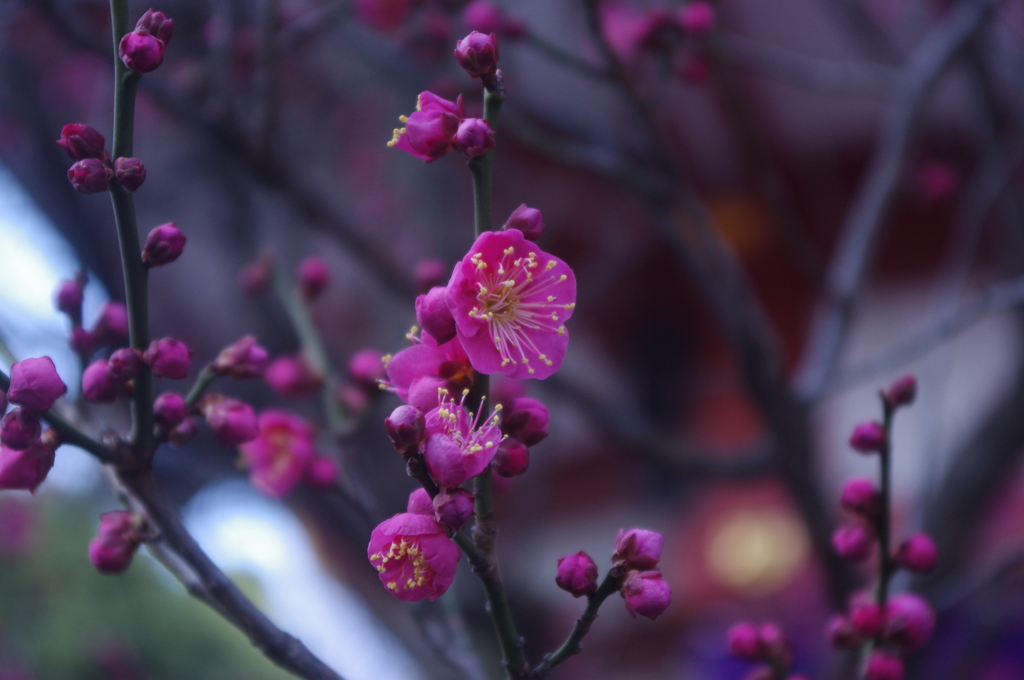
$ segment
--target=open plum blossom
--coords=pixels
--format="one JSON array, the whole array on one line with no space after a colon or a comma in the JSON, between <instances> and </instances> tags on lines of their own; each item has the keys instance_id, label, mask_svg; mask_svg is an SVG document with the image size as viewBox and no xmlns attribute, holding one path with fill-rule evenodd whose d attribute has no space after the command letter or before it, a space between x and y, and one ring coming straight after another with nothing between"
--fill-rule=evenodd
<instances>
[{"instance_id":1,"label":"open plum blossom","mask_svg":"<svg viewBox=\"0 0 1024 680\"><path fill-rule=\"evenodd\" d=\"M424 331L417 336L415 332L407 335L413 346L399 352L392 357L384 357L388 381L381 383L405 402L426 413L438 405L438 389L457 391L471 388L473 383L473 369L465 351L457 338L440 345L428 332Z\"/></svg>"},{"instance_id":2,"label":"open plum blossom","mask_svg":"<svg viewBox=\"0 0 1024 680\"><path fill-rule=\"evenodd\" d=\"M464 405L465 391L462 403L457 403L448 397L448 392L443 389L440 393L440 405L428 413L425 418L427 436L423 451L428 470L440 486L449 489L457 487L467 480L484 472L496 454L502 439L497 412L480 425L480 412L474 416Z\"/></svg>"},{"instance_id":3,"label":"open plum blossom","mask_svg":"<svg viewBox=\"0 0 1024 680\"><path fill-rule=\"evenodd\" d=\"M398 117L405 127L395 129L389 144L427 162L439 159L453 148L457 148L471 158L487 153L494 146L493 133L487 122L481 119L466 118L461 94L454 103L428 91L424 91L418 96L416 110L408 116Z\"/></svg>"},{"instance_id":4,"label":"open plum blossom","mask_svg":"<svg viewBox=\"0 0 1024 680\"><path fill-rule=\"evenodd\" d=\"M569 335L563 323L573 314L576 297L576 282L573 272L565 262L540 250L517 229L508 229L500 232L484 232L475 242L467 255L455 268L446 293L446 299L456 322L457 335L475 370L485 374L500 373L508 377L545 379L559 369L566 351Z\"/></svg>"},{"instance_id":5,"label":"open plum blossom","mask_svg":"<svg viewBox=\"0 0 1024 680\"><path fill-rule=\"evenodd\" d=\"M281 410L268 409L261 413L258 420L259 434L256 438L239 446L240 452L250 466L250 478L256 489L271 497L283 497L297 484L301 481L316 456L313 430L307 422L296 414Z\"/></svg>"},{"instance_id":6,"label":"open plum blossom","mask_svg":"<svg viewBox=\"0 0 1024 680\"><path fill-rule=\"evenodd\" d=\"M446 534L446 529L426 514L400 513L378 525L372 532L367 552L369 560L378 572L381 581L389 591L404 601L413 602L428 597L432 601L444 594L452 583L461 551Z\"/></svg>"}]
</instances>

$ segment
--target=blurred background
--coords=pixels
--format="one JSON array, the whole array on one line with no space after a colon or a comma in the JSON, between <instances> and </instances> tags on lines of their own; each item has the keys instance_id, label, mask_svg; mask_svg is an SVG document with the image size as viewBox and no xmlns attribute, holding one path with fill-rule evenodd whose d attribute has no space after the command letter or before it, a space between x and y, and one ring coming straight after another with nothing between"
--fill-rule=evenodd
<instances>
[{"instance_id":1,"label":"blurred background","mask_svg":"<svg viewBox=\"0 0 1024 680\"><path fill-rule=\"evenodd\" d=\"M498 33L507 97L497 129L494 175L495 228L522 202L542 210L546 227L538 245L572 265L580 287L567 358L559 374L524 386L551 409L550 437L533 449L529 473L498 485L499 557L528 655L535 663L565 637L584 606L554 585L557 557L585 549L605 571L619 527L644 526L666 534L663 568L674 602L658 621L631 620L617 596L607 601L582 653L555 671L561 678L742 678L749 666L727 657L723 633L735 620L779 621L794 644L795 670L812 678L842 677L849 664L824 640L823 623L873 577L874 562L853 569L832 555L828 536L843 521L838 489L852 474L875 476L877 465L845 444L855 423L880 417L878 390L908 371L919 377L919 400L895 419L894 537L925 529L940 545L940 568L928 578L895 582L926 595L940 615L936 638L910 659L910 678L1024 679L1024 372L1020 304L1023 300L1024 4L1021 0L722 0L708 32L685 23L682 2L527 0L494 4L453 0L164 0L175 31L164 62L140 87L134 153L146 163L149 179L135 195L141 232L173 220L189 239L183 258L149 276L153 337L176 336L194 349L193 373L239 336L254 333L274 356L297 352L300 341L274 294L247 296L238 284L244 265L262 256L287 277L308 254L326 258L333 280L312 310L343 388L349 359L359 349L398 352L412 323L418 263L437 258L448 272L472 242L472 190L464 159L456 153L429 165L384 144L422 90L465 99L469 115L480 115L480 89L451 58L455 42L473 28ZM182 449L162 448L155 461L158 480L204 548L274 620L348 678L496 678L502 675L481 589L464 562L452 591L435 603L400 603L382 588L364 556L371 527L404 508L413 487L381 424L399 400L387 392L351 406L344 432L329 429L317 397L284 400L260 380L216 386L261 408L283 405L322 425L320 448L341 461L344 494L298 488L282 502L261 496L207 431ZM77 194L64 177L69 161L54 142L66 122L90 123L110 140L113 87L109 7L94 0L8 0L0 4L0 337L16 358L50 354L75 398L82 365L67 343L70 323L52 307L57 284L86 268L86 327L107 300L125 299L109 198ZM0 494L0 678L285 678L143 551L124 577L100 577L85 559L98 514L118 504L91 458L65 445L41 490ZM126 430L126 405L79 407L83 428ZM132 2L133 22L150 5Z\"/></svg>"}]
</instances>

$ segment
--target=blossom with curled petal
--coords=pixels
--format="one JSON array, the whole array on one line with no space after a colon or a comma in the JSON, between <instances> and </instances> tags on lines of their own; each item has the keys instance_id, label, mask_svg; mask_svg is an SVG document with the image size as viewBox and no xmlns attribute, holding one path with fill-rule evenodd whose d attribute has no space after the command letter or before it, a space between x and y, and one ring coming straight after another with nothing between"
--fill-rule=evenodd
<instances>
[{"instance_id":1,"label":"blossom with curled petal","mask_svg":"<svg viewBox=\"0 0 1024 680\"><path fill-rule=\"evenodd\" d=\"M426 413L438 405L438 389L442 388L454 392L471 388L473 383L473 368L465 351L457 338L440 344L426 331L419 332L415 327L407 336L413 345L391 356L384 357L385 369L389 379L381 382L383 387L393 392L404 401Z\"/></svg>"},{"instance_id":2,"label":"blossom with curled petal","mask_svg":"<svg viewBox=\"0 0 1024 680\"><path fill-rule=\"evenodd\" d=\"M380 579L387 589L400 599L410 602L418 601L428 597L433 601L445 593L453 581L457 563L461 556L461 551L447 535L446 530L430 516L422 514L400 513L378 525L372 532L367 551L368 559L377 571Z\"/></svg>"},{"instance_id":3,"label":"blossom with curled petal","mask_svg":"<svg viewBox=\"0 0 1024 680\"><path fill-rule=\"evenodd\" d=\"M456 266L446 291L446 300L456 321L457 336L476 370L485 374L500 373L508 377L544 379L558 370L564 358L568 342L568 333L564 324L574 311L576 299L576 283L574 273L564 261L542 251L515 228L497 232L485 232L478 238L462 261Z\"/></svg>"},{"instance_id":4,"label":"blossom with curled petal","mask_svg":"<svg viewBox=\"0 0 1024 680\"><path fill-rule=\"evenodd\" d=\"M496 454L503 437L500 430L500 404L493 415L481 423L480 413L474 414L465 407L465 391L462 402L457 403L449 397L447 390L440 390L439 395L440 405L425 415L427 437L423 447L424 458L429 472L441 487L449 489L457 487L467 480L484 472Z\"/></svg>"}]
</instances>

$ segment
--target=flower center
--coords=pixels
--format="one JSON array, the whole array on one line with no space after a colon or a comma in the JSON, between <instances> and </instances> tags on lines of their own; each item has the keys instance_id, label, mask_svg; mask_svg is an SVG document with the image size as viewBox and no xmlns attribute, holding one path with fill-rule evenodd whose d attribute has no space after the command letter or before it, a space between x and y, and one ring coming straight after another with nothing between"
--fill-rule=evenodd
<instances>
[{"instance_id":1,"label":"flower center","mask_svg":"<svg viewBox=\"0 0 1024 680\"><path fill-rule=\"evenodd\" d=\"M382 550L370 557L370 561L381 575L391 571L386 587L394 591L407 590L432 585L434 573L427 563L418 542L411 538L399 536L393 539L386 553Z\"/></svg>"}]
</instances>

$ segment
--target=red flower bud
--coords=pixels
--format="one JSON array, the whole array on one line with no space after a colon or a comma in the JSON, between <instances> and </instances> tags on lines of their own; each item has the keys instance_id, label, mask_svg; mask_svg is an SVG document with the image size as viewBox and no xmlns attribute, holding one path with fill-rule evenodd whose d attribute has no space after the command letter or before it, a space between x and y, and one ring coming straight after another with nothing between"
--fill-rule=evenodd
<instances>
[{"instance_id":1,"label":"red flower bud","mask_svg":"<svg viewBox=\"0 0 1024 680\"><path fill-rule=\"evenodd\" d=\"M312 256L303 260L298 266L298 284L300 295L307 301L312 301L320 296L330 283L330 271L325 259L316 256Z\"/></svg>"},{"instance_id":2,"label":"red flower bud","mask_svg":"<svg viewBox=\"0 0 1024 680\"><path fill-rule=\"evenodd\" d=\"M50 409L58 398L67 393L67 388L57 373L54 362L47 356L36 358L28 358L12 365L10 375L10 383L7 394L8 401L21 406L30 412L42 413Z\"/></svg>"},{"instance_id":3,"label":"red flower bud","mask_svg":"<svg viewBox=\"0 0 1024 680\"><path fill-rule=\"evenodd\" d=\"M492 33L488 35L473 30L466 38L458 41L454 53L456 59L471 77L482 77L493 76L496 71L499 54L497 37Z\"/></svg>"},{"instance_id":4,"label":"red flower bud","mask_svg":"<svg viewBox=\"0 0 1024 680\"><path fill-rule=\"evenodd\" d=\"M860 524L841 527L835 531L832 537L832 543L838 555L845 560L852 562L860 562L866 559L871 553L874 542L874 534L868 529Z\"/></svg>"},{"instance_id":5,"label":"red flower bud","mask_svg":"<svg viewBox=\"0 0 1024 680\"><path fill-rule=\"evenodd\" d=\"M938 559L938 550L933 540L926 533L919 533L910 537L900 546L895 559L898 564L909 571L916 573L927 573L935 569Z\"/></svg>"},{"instance_id":6,"label":"red flower bud","mask_svg":"<svg viewBox=\"0 0 1024 680\"><path fill-rule=\"evenodd\" d=\"M493 149L495 145L493 132L487 121L477 118L466 118L460 122L453 139L453 146L469 158L474 158L484 155Z\"/></svg>"},{"instance_id":7,"label":"red flower bud","mask_svg":"<svg viewBox=\"0 0 1024 680\"><path fill-rule=\"evenodd\" d=\"M173 429L185 420L187 413L187 408L185 400L181 395L171 392L165 392L158 397L154 403L154 418L158 424L167 429Z\"/></svg>"},{"instance_id":8,"label":"red flower bud","mask_svg":"<svg viewBox=\"0 0 1024 680\"><path fill-rule=\"evenodd\" d=\"M528 469L530 452L524 443L512 437L507 437L500 444L492 462L494 471L503 477L513 477L524 473Z\"/></svg>"},{"instance_id":9,"label":"red flower bud","mask_svg":"<svg viewBox=\"0 0 1024 680\"><path fill-rule=\"evenodd\" d=\"M592 594L598 589L597 578L598 574L595 562L586 552L582 551L575 554L564 556L558 559L556 581L558 587L570 593L575 597L579 597Z\"/></svg>"},{"instance_id":10,"label":"red flower bud","mask_svg":"<svg viewBox=\"0 0 1024 680\"><path fill-rule=\"evenodd\" d=\"M438 286L433 288L427 293L416 298L415 305L417 321L420 325L439 345L448 342L456 336L455 320L445 300L445 287Z\"/></svg>"},{"instance_id":11,"label":"red flower bud","mask_svg":"<svg viewBox=\"0 0 1024 680\"><path fill-rule=\"evenodd\" d=\"M873 421L869 421L856 426L850 438L850 446L859 452L867 454L880 452L885 443L885 432L883 426L879 423Z\"/></svg>"},{"instance_id":12,"label":"red flower bud","mask_svg":"<svg viewBox=\"0 0 1024 680\"><path fill-rule=\"evenodd\" d=\"M181 341L168 337L158 340L153 340L144 355L144 360L151 368L154 376L159 378L184 379L188 373L192 351Z\"/></svg>"},{"instance_id":13,"label":"red flower bud","mask_svg":"<svg viewBox=\"0 0 1024 680\"><path fill-rule=\"evenodd\" d=\"M65 150L69 157L77 161L83 160L87 158L102 159L106 153L105 146L105 140L102 134L90 126L82 123L67 124L62 128L61 137L56 143Z\"/></svg>"},{"instance_id":14,"label":"red flower bud","mask_svg":"<svg viewBox=\"0 0 1024 680\"><path fill-rule=\"evenodd\" d=\"M139 522L136 516L126 511L113 511L101 515L97 535L90 543L88 550L89 560L98 571L105 574L121 573L128 568L141 541L139 530Z\"/></svg>"},{"instance_id":15,"label":"red flower bud","mask_svg":"<svg viewBox=\"0 0 1024 680\"><path fill-rule=\"evenodd\" d=\"M536 241L540 236L545 227L542 216L541 211L535 208L530 208L525 203L520 205L517 209L513 211L504 225L502 229L507 229L514 228L520 230L525 238L531 241Z\"/></svg>"},{"instance_id":16,"label":"red flower bud","mask_svg":"<svg viewBox=\"0 0 1024 680\"><path fill-rule=\"evenodd\" d=\"M107 191L109 187L109 183L113 176L113 170L101 160L93 158L86 158L75 163L68 169L68 179L76 190L82 193L89 194Z\"/></svg>"},{"instance_id":17,"label":"red flower bud","mask_svg":"<svg viewBox=\"0 0 1024 680\"><path fill-rule=\"evenodd\" d=\"M146 169L140 159L119 157L114 161L113 168L114 172L113 181L131 192L136 191L144 182L146 178Z\"/></svg>"},{"instance_id":18,"label":"red flower bud","mask_svg":"<svg viewBox=\"0 0 1024 680\"><path fill-rule=\"evenodd\" d=\"M898 379L890 386L885 395L885 398L890 407L895 408L912 404L916 396L917 384L915 376L908 374Z\"/></svg>"},{"instance_id":19,"label":"red flower bud","mask_svg":"<svg viewBox=\"0 0 1024 680\"><path fill-rule=\"evenodd\" d=\"M120 59L128 69L141 73L151 72L160 66L163 60L166 47L166 43L147 32L138 29L124 35L120 41L118 51Z\"/></svg>"},{"instance_id":20,"label":"red flower bud","mask_svg":"<svg viewBox=\"0 0 1024 680\"><path fill-rule=\"evenodd\" d=\"M171 222L155 227L148 235L143 249L142 258L148 267L154 267L169 264L178 259L182 253L187 239L183 233L177 228L175 222Z\"/></svg>"}]
</instances>

